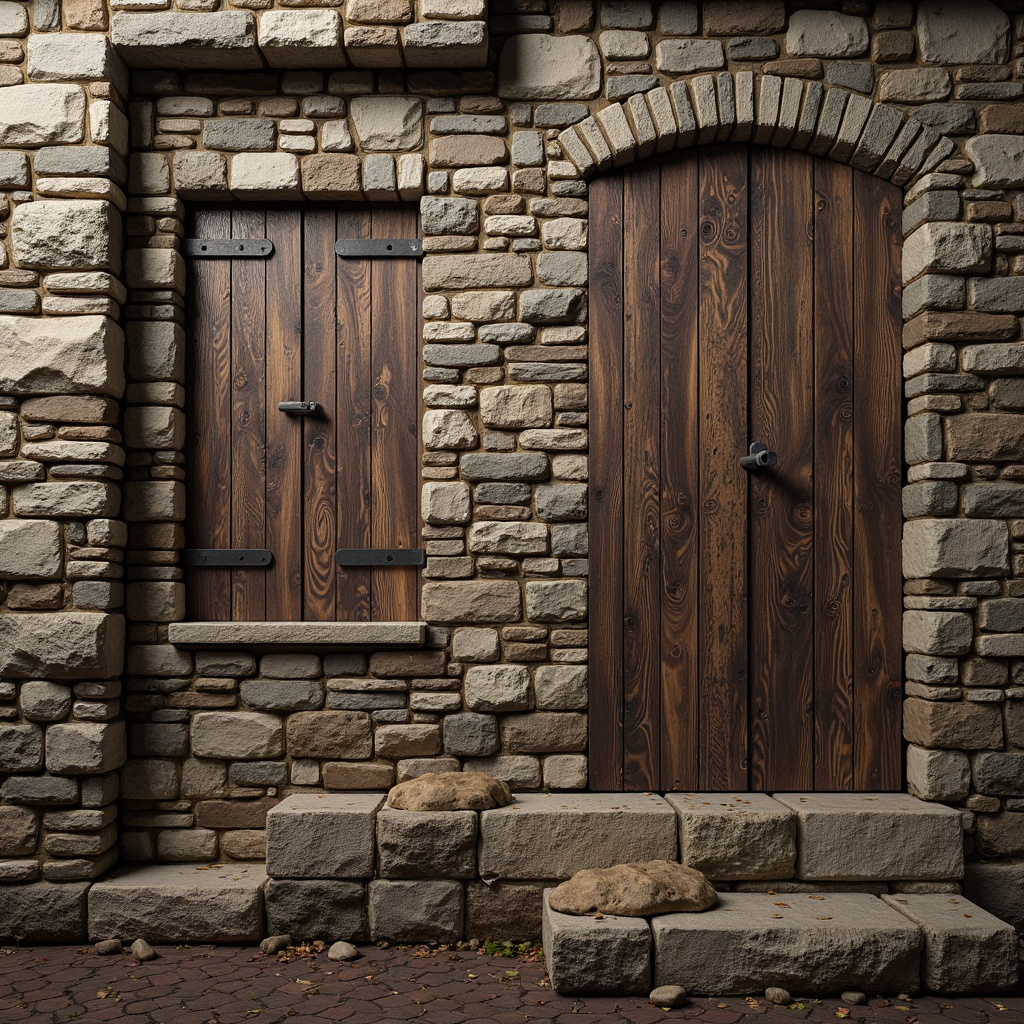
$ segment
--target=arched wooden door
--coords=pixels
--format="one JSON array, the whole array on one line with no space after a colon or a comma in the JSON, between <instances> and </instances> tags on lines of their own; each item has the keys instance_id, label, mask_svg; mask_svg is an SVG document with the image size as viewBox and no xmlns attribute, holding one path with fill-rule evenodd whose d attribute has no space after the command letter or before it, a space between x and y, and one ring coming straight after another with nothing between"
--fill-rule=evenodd
<instances>
[{"instance_id":1,"label":"arched wooden door","mask_svg":"<svg viewBox=\"0 0 1024 1024\"><path fill-rule=\"evenodd\" d=\"M597 790L889 790L901 788L901 440L900 193L893 185L826 160L784 150L729 145L676 153L592 182L590 197L591 466L590 783ZM775 466L747 470L739 462L756 440L778 453Z\"/></svg>"}]
</instances>

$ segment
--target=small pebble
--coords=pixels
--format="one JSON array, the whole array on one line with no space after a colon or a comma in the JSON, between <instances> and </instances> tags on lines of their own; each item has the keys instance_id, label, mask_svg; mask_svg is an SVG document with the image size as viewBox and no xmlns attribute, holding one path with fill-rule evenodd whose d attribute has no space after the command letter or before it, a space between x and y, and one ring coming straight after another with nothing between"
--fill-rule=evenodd
<instances>
[{"instance_id":1,"label":"small pebble","mask_svg":"<svg viewBox=\"0 0 1024 1024\"><path fill-rule=\"evenodd\" d=\"M765 990L765 997L768 1001L777 1005L784 1005L791 1002L791 997L789 992L783 988L779 987L770 987Z\"/></svg>"},{"instance_id":2,"label":"small pebble","mask_svg":"<svg viewBox=\"0 0 1024 1024\"><path fill-rule=\"evenodd\" d=\"M294 943L290 934L281 934L268 937L261 941L260 946L261 951L267 954L275 954L286 949Z\"/></svg>"},{"instance_id":3,"label":"small pebble","mask_svg":"<svg viewBox=\"0 0 1024 1024\"><path fill-rule=\"evenodd\" d=\"M328 958L332 961L338 962L354 960L360 956L358 949L351 943L344 941L339 941L332 944L328 951Z\"/></svg>"},{"instance_id":4,"label":"small pebble","mask_svg":"<svg viewBox=\"0 0 1024 1024\"><path fill-rule=\"evenodd\" d=\"M122 945L119 939L109 939L97 942L94 946L94 950L98 955L107 956L122 953Z\"/></svg>"},{"instance_id":5,"label":"small pebble","mask_svg":"<svg viewBox=\"0 0 1024 1024\"><path fill-rule=\"evenodd\" d=\"M843 992L841 998L844 1003L853 1006L866 1004L867 998L864 993L855 991Z\"/></svg>"},{"instance_id":6,"label":"small pebble","mask_svg":"<svg viewBox=\"0 0 1024 1024\"><path fill-rule=\"evenodd\" d=\"M139 938L133 942L130 948L130 952L135 959L140 962L144 962L152 960L156 958L157 954L145 939Z\"/></svg>"},{"instance_id":7,"label":"small pebble","mask_svg":"<svg viewBox=\"0 0 1024 1024\"><path fill-rule=\"evenodd\" d=\"M650 993L649 1000L651 1004L662 1007L675 1008L682 1006L686 1003L687 992L683 987L674 985L664 985L656 988Z\"/></svg>"}]
</instances>

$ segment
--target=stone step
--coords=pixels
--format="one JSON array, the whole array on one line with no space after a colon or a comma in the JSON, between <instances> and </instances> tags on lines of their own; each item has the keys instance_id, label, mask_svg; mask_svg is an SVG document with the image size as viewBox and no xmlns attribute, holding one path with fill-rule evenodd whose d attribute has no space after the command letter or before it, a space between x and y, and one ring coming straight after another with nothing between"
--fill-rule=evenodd
<instances>
[{"instance_id":1,"label":"stone step","mask_svg":"<svg viewBox=\"0 0 1024 1024\"><path fill-rule=\"evenodd\" d=\"M182 864L147 866L123 870L91 887L88 898L88 934L92 942L116 937L129 942L141 937L152 943L256 943L264 934L263 888L267 880L262 865L250 864L213 865Z\"/></svg>"},{"instance_id":2,"label":"stone step","mask_svg":"<svg viewBox=\"0 0 1024 1024\"><path fill-rule=\"evenodd\" d=\"M799 996L827 996L854 989L872 994L915 993L922 984L931 991L952 994L1012 992L1017 984L1017 947L1015 930L960 896L907 894L876 896L846 893L808 894L721 893L718 905L707 912L659 915L649 919L564 915L551 910L546 889L543 906L543 944L552 987L561 994L644 993L648 985L679 985L698 995L745 995L778 985Z\"/></svg>"}]
</instances>

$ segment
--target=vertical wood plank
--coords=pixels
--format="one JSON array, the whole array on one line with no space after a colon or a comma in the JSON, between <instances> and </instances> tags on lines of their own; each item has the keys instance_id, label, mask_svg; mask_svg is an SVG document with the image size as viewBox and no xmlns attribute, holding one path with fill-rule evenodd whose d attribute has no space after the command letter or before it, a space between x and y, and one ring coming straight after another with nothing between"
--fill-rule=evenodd
<instances>
[{"instance_id":1,"label":"vertical wood plank","mask_svg":"<svg viewBox=\"0 0 1024 1024\"><path fill-rule=\"evenodd\" d=\"M660 246L656 231L660 215L660 174L657 164L643 163L623 172L624 270L623 447L628 456L623 463L623 613L624 789L647 790L659 787L661 727L660 646L661 613L660 518L661 457L659 404L656 400L661 388Z\"/></svg>"},{"instance_id":2,"label":"vertical wood plank","mask_svg":"<svg viewBox=\"0 0 1024 1024\"><path fill-rule=\"evenodd\" d=\"M697 659L699 467L698 432L698 162L696 152L692 150L666 158L662 165L660 234L661 240L661 376L660 399L661 433L661 614L660 659L661 693L661 790L692 790L698 788L699 688Z\"/></svg>"},{"instance_id":3,"label":"vertical wood plank","mask_svg":"<svg viewBox=\"0 0 1024 1024\"><path fill-rule=\"evenodd\" d=\"M306 394L324 405L324 415L303 418L304 474L304 585L303 618L309 620L334 620L337 613L336 575L334 558L337 535L337 457L335 427L338 414L337 403L335 263L337 259L334 249L336 238L335 210L311 205L304 210L303 299L304 334L303 347L303 375Z\"/></svg>"},{"instance_id":4,"label":"vertical wood plank","mask_svg":"<svg viewBox=\"0 0 1024 1024\"><path fill-rule=\"evenodd\" d=\"M266 545L275 558L266 573L266 615L269 620L300 620L302 615L302 420L278 411L278 402L304 399L302 384L302 258L301 211L296 208L271 208L266 213L267 235L275 244L273 256L266 262L266 410L267 420Z\"/></svg>"},{"instance_id":5,"label":"vertical wood plank","mask_svg":"<svg viewBox=\"0 0 1024 1024\"><path fill-rule=\"evenodd\" d=\"M187 509L188 547L221 548L231 547L231 263L226 260L193 260L189 262L190 290L189 314L186 350L188 447L187 478L189 486ZM187 572L188 615L194 620L231 620L231 570L227 569L192 569ZM214 207L197 207L193 223L196 237L231 237L231 211Z\"/></svg>"},{"instance_id":6,"label":"vertical wood plank","mask_svg":"<svg viewBox=\"0 0 1024 1024\"><path fill-rule=\"evenodd\" d=\"M860 790L898 790L902 783L901 717L901 473L901 331L900 224L902 205L898 188L865 174L855 175L854 266L855 298L855 367L854 400L855 445L854 598L855 787Z\"/></svg>"},{"instance_id":7,"label":"vertical wood plank","mask_svg":"<svg viewBox=\"0 0 1024 1024\"><path fill-rule=\"evenodd\" d=\"M815 316L814 567L815 790L842 791L853 788L852 582L853 578L853 397L854 366L853 339L853 169L823 158L814 158L814 312Z\"/></svg>"},{"instance_id":8,"label":"vertical wood plank","mask_svg":"<svg viewBox=\"0 0 1024 1024\"><path fill-rule=\"evenodd\" d=\"M418 412L418 309L417 298L418 264L416 260L383 258L372 262L372 430L371 434L372 494L372 547L416 548L419 517ZM380 620L417 619L420 569L414 567L374 569L372 577L372 618ZM414 207L378 205L372 211L373 238L414 238L417 225Z\"/></svg>"},{"instance_id":9,"label":"vertical wood plank","mask_svg":"<svg viewBox=\"0 0 1024 1024\"><path fill-rule=\"evenodd\" d=\"M699 787L708 790L746 789L748 740L747 613L747 481L738 460L747 447L747 396L748 314L747 291L748 189L746 148L709 147L700 150L700 308L699 331L700 528L699 613L700 739Z\"/></svg>"},{"instance_id":10,"label":"vertical wood plank","mask_svg":"<svg viewBox=\"0 0 1024 1024\"><path fill-rule=\"evenodd\" d=\"M599 178L589 185L589 218L590 384L589 388L590 458L589 697L589 782L592 790L621 790L623 785L622 686L622 484L623 238L623 189L621 176Z\"/></svg>"},{"instance_id":11,"label":"vertical wood plank","mask_svg":"<svg viewBox=\"0 0 1024 1024\"><path fill-rule=\"evenodd\" d=\"M371 296L372 261L365 259L340 259L335 256L337 297L337 350L338 368L335 400L337 404L338 500L337 547L363 548L372 547L371 516L372 509L371 438L372 421ZM371 617L371 572L368 568L337 567L338 619L368 621ZM338 210L336 238L371 238L371 215L368 207L346 206Z\"/></svg>"},{"instance_id":12,"label":"vertical wood plank","mask_svg":"<svg viewBox=\"0 0 1024 1024\"><path fill-rule=\"evenodd\" d=\"M232 547L261 548L265 546L266 476L265 344L266 332L266 261L254 259L237 259L231 264L232 314ZM266 612L266 576L263 569L232 569L232 615L235 620L264 620ZM240 208L232 213L233 237L248 238L265 238L265 215L261 209Z\"/></svg>"},{"instance_id":13,"label":"vertical wood plank","mask_svg":"<svg viewBox=\"0 0 1024 1024\"><path fill-rule=\"evenodd\" d=\"M779 462L773 469L750 473L749 624L751 755L752 790L801 790L813 787L814 690L813 549L814 516L812 482L814 388L813 317L812 162L802 154L771 148L751 150L750 255L750 437L779 452Z\"/></svg>"}]
</instances>

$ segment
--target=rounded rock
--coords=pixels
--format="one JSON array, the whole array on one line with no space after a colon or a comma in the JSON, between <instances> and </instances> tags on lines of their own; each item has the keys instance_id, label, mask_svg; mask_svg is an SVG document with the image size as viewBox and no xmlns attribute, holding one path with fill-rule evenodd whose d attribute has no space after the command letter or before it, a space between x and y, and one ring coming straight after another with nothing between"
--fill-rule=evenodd
<instances>
[{"instance_id":1,"label":"rounded rock","mask_svg":"<svg viewBox=\"0 0 1024 1024\"><path fill-rule=\"evenodd\" d=\"M649 862L622 864L607 868L583 869L555 888L548 897L551 910L572 915L604 914L628 917L643 917L657 914L704 911L717 903L717 894L704 874L685 865L659 860Z\"/></svg>"},{"instance_id":2,"label":"rounded rock","mask_svg":"<svg viewBox=\"0 0 1024 1024\"><path fill-rule=\"evenodd\" d=\"M337 941L331 945L328 951L328 958L332 961L337 962L341 962L353 960L360 956L358 949L352 944L346 941Z\"/></svg>"},{"instance_id":3,"label":"rounded rock","mask_svg":"<svg viewBox=\"0 0 1024 1024\"><path fill-rule=\"evenodd\" d=\"M266 954L271 955L275 954L286 949L294 943L290 934L281 934L268 937L261 941L260 946L261 951Z\"/></svg>"},{"instance_id":4,"label":"rounded rock","mask_svg":"<svg viewBox=\"0 0 1024 1024\"><path fill-rule=\"evenodd\" d=\"M139 938L131 946L130 951L132 955L137 961L142 962L150 961L158 957L156 952L145 939Z\"/></svg>"},{"instance_id":5,"label":"rounded rock","mask_svg":"<svg viewBox=\"0 0 1024 1024\"><path fill-rule=\"evenodd\" d=\"M93 949L96 954L102 956L108 956L118 954L122 952L122 945L119 939L109 939L100 941L95 943Z\"/></svg>"},{"instance_id":6,"label":"rounded rock","mask_svg":"<svg viewBox=\"0 0 1024 1024\"><path fill-rule=\"evenodd\" d=\"M855 991L847 991L842 993L841 998L842 1002L851 1006L858 1005L865 1005L868 999L864 993Z\"/></svg>"},{"instance_id":7,"label":"rounded rock","mask_svg":"<svg viewBox=\"0 0 1024 1024\"><path fill-rule=\"evenodd\" d=\"M779 987L770 987L765 990L765 997L767 1001L777 1005L785 1005L791 1002L791 997L789 992L783 988Z\"/></svg>"},{"instance_id":8,"label":"rounded rock","mask_svg":"<svg viewBox=\"0 0 1024 1024\"><path fill-rule=\"evenodd\" d=\"M398 809L417 811L471 810L480 811L509 805L512 801L511 790L506 783L490 775L480 772L439 772L426 774L403 782L392 788L387 799L387 806Z\"/></svg>"},{"instance_id":9,"label":"rounded rock","mask_svg":"<svg viewBox=\"0 0 1024 1024\"><path fill-rule=\"evenodd\" d=\"M686 1002L687 994L683 987L675 985L664 985L656 988L650 993L649 1000L651 1004L666 1008L675 1008L683 1006Z\"/></svg>"}]
</instances>

